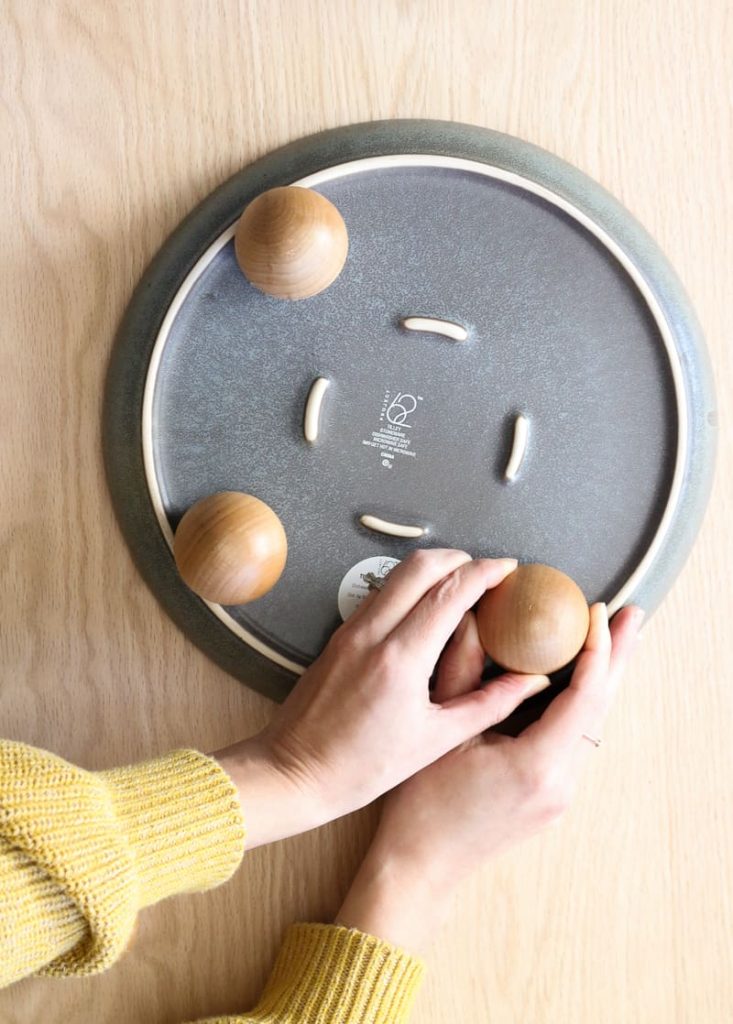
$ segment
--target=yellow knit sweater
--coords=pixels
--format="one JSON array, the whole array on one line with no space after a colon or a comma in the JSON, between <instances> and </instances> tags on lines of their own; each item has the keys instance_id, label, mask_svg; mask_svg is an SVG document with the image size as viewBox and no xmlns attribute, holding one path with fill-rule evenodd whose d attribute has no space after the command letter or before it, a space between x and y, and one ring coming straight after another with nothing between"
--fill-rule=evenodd
<instances>
[{"instance_id":1,"label":"yellow knit sweater","mask_svg":"<svg viewBox=\"0 0 733 1024\"><path fill-rule=\"evenodd\" d=\"M98 773L86 772L49 753L18 743L0 741L0 986L32 973L62 976L91 974L108 968L126 948L139 910L175 893L199 891L221 884L234 873L243 855L245 832L234 784L215 761L193 750L178 751L144 764ZM212 1019L209 1024L397 1024L406 1020L422 973L422 963L377 938L338 926L292 925L257 1008L241 1016Z\"/></svg>"}]
</instances>

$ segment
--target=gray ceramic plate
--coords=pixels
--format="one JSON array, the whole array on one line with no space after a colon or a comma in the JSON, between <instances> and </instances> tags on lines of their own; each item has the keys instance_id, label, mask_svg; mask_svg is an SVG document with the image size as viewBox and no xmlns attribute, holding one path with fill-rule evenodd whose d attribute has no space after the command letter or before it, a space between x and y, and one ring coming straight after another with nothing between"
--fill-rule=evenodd
<instances>
[{"instance_id":1,"label":"gray ceramic plate","mask_svg":"<svg viewBox=\"0 0 733 1024\"><path fill-rule=\"evenodd\" d=\"M337 598L343 578L356 563L373 556L401 558L417 545L457 546L478 555L509 554L558 566L578 580L589 600L606 599L614 609L632 600L653 611L681 567L702 518L713 468L714 400L705 349L692 311L668 263L639 225L599 186L551 155L507 136L453 123L396 121L342 128L300 141L249 166L206 200L165 244L131 301L109 369L104 450L116 510L137 563L162 603L191 638L227 669L261 692L281 699L339 622ZM278 511L290 539L288 565L278 585L260 601L235 609L205 604L188 591L176 574L169 546L180 515L198 498L224 488L254 493ZM247 284L233 259L232 226L246 204L265 188L297 182L317 189L339 206L349 230L350 250L345 269L332 287L313 299L291 303L268 298ZM303 411L310 387L318 376L329 379L315 445L303 438ZM459 344L434 333L406 331L400 321L410 315L445 319L465 327L467 339ZM425 530L420 539L399 539L362 527L364 513Z\"/></svg>"}]
</instances>

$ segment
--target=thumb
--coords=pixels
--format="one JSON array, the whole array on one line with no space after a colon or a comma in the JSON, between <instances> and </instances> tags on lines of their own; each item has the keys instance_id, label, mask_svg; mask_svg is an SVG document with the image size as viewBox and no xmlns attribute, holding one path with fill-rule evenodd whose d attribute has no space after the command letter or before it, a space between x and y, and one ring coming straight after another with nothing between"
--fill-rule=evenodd
<instances>
[{"instance_id":1,"label":"thumb","mask_svg":"<svg viewBox=\"0 0 733 1024\"><path fill-rule=\"evenodd\" d=\"M523 701L547 688L551 683L545 675L528 675L516 673L505 673L480 688L447 701L442 707L450 717L457 736L456 743L463 743L502 721L518 707Z\"/></svg>"},{"instance_id":2,"label":"thumb","mask_svg":"<svg viewBox=\"0 0 733 1024\"><path fill-rule=\"evenodd\" d=\"M438 667L433 700L443 706L450 700L474 689L479 685L486 660L486 656L480 641L475 614L471 611L467 611L456 631L443 652Z\"/></svg>"}]
</instances>

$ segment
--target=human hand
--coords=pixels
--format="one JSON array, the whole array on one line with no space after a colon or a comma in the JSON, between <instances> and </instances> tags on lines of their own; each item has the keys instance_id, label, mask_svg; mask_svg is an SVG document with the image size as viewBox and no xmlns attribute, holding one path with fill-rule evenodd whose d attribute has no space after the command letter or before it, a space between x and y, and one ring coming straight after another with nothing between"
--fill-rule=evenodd
<instances>
[{"instance_id":1,"label":"human hand","mask_svg":"<svg viewBox=\"0 0 733 1024\"><path fill-rule=\"evenodd\" d=\"M442 651L464 616L486 590L499 584L516 566L515 559L473 560L463 551L422 548L393 569L382 591L373 593L339 629L261 734L216 755L238 786L248 828L249 847L307 830L365 805L465 741L504 719L520 702L548 684L545 677L508 675L482 687L453 692L450 655L443 660L437 694L432 700L427 686ZM479 675L486 658L482 651L472 650L470 656Z\"/></svg>"},{"instance_id":2,"label":"human hand","mask_svg":"<svg viewBox=\"0 0 733 1024\"><path fill-rule=\"evenodd\" d=\"M554 699L541 718L516 738L490 733L470 741L417 774L388 796L376 836L338 917L339 923L373 934L408 948L418 948L446 914L455 885L479 864L557 820L569 804L584 762L593 748L587 737L598 737L644 614L638 608L626 608L616 616L609 630L605 604L591 608L591 626L569 686ZM442 675L434 698L445 702L471 691L478 683L480 646L473 613L469 613L460 639L445 652L451 667Z\"/></svg>"}]
</instances>

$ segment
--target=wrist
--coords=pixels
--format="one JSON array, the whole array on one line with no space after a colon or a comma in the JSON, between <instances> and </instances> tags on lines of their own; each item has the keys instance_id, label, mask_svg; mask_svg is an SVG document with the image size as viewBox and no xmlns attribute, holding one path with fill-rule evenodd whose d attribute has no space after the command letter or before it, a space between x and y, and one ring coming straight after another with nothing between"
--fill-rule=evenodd
<instances>
[{"instance_id":1,"label":"wrist","mask_svg":"<svg viewBox=\"0 0 733 1024\"><path fill-rule=\"evenodd\" d=\"M449 915L454 889L452 883L435 875L429 865L402 858L388 850L381 849L376 841L368 852L336 918L336 923L375 936L410 952L421 952L430 942Z\"/></svg>"},{"instance_id":2,"label":"wrist","mask_svg":"<svg viewBox=\"0 0 733 1024\"><path fill-rule=\"evenodd\" d=\"M246 847L250 849L293 836L323 824L328 818L315 787L312 791L282 768L272 754L263 734L259 734L212 754L234 783L244 818L246 833Z\"/></svg>"}]
</instances>

